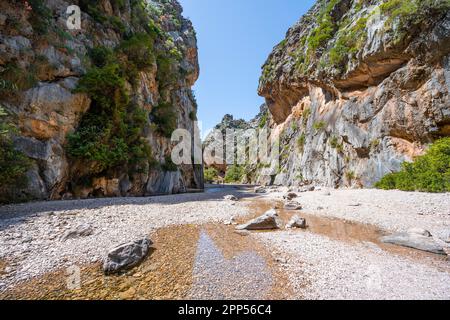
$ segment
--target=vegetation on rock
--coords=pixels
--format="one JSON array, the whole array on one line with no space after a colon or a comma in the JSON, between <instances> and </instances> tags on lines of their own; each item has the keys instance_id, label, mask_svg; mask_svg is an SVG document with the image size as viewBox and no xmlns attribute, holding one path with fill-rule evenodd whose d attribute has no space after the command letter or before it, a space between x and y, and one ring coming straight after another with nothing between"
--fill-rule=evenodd
<instances>
[{"instance_id":1,"label":"vegetation on rock","mask_svg":"<svg viewBox=\"0 0 450 320\"><path fill-rule=\"evenodd\" d=\"M214 168L210 167L212 168L205 168L204 173L204 178L205 182L210 183L214 182L217 179L218 175L218 171Z\"/></svg>"},{"instance_id":2,"label":"vegetation on rock","mask_svg":"<svg viewBox=\"0 0 450 320\"><path fill-rule=\"evenodd\" d=\"M227 168L226 174L224 179L226 183L230 183L241 182L245 175L245 167L238 165L233 165Z\"/></svg>"},{"instance_id":3,"label":"vegetation on rock","mask_svg":"<svg viewBox=\"0 0 450 320\"><path fill-rule=\"evenodd\" d=\"M15 128L5 119L7 115L3 108L0 105L0 194L0 202L3 202L7 197L6 193L13 188L18 187L23 187L27 180L26 173L30 165L30 162L24 154L15 149L10 135L14 133Z\"/></svg>"},{"instance_id":4,"label":"vegetation on rock","mask_svg":"<svg viewBox=\"0 0 450 320\"><path fill-rule=\"evenodd\" d=\"M92 162L93 174L97 174L114 167L132 164L139 166L154 162L150 146L145 141L143 133L149 118L155 124L157 132L169 139L176 126L176 114L168 91L175 82L178 76L177 71L174 66L176 60L174 56L181 54L175 50L163 47L167 52L155 48L155 42L167 42L167 37L145 13L145 5L135 4L133 22L142 24L145 30L136 32L129 31L123 35L121 43L114 49L101 46L90 49L90 56L93 66L81 79L76 92L86 93L92 99L91 108L84 116L77 131L68 137L68 154L73 158L84 159ZM127 87L127 83L135 87L139 80L139 73L151 71L157 67L157 79L161 95L161 99L158 105L154 106L150 114L142 109L132 102L132 94ZM85 2L85 8L98 22L105 23L96 6ZM120 10L122 5L116 1L112 4L116 10ZM173 166L169 163L165 165L167 171L174 171Z\"/></svg>"},{"instance_id":5,"label":"vegetation on rock","mask_svg":"<svg viewBox=\"0 0 450 320\"><path fill-rule=\"evenodd\" d=\"M368 23L379 14L385 18L383 32L392 34L392 44L401 43L413 28L419 30L422 23L433 14L443 13L450 9L450 0L385 0L371 5L367 0L356 0L349 3L342 0L321 0L316 4L316 9L303 17L303 21L306 27L298 42L290 48L286 49L286 39L279 44L276 50L287 52L296 67L296 74L303 76L319 75L323 77L341 77L346 74L361 52L368 36ZM273 78L280 66L274 61L277 56L272 54L264 66L260 82L264 83ZM342 10L349 4L349 8Z\"/></svg>"},{"instance_id":6,"label":"vegetation on rock","mask_svg":"<svg viewBox=\"0 0 450 320\"><path fill-rule=\"evenodd\" d=\"M429 149L425 155L416 158L413 163L405 162L401 171L387 175L380 181L376 185L377 188L389 190L390 189L397 189L407 191L436 192L450 192L450 138L444 138L435 142Z\"/></svg>"},{"instance_id":7,"label":"vegetation on rock","mask_svg":"<svg viewBox=\"0 0 450 320\"><path fill-rule=\"evenodd\" d=\"M147 160L151 157L150 148L142 137L142 131L146 122L145 112L131 102L125 87L125 81L123 70L117 63L110 63L102 67L94 67L80 80L77 91L87 93L92 101L90 111L84 115L77 132L68 136L68 152L71 157L84 159L95 163L93 173L98 173L116 166L126 164L130 158L134 161Z\"/></svg>"}]
</instances>

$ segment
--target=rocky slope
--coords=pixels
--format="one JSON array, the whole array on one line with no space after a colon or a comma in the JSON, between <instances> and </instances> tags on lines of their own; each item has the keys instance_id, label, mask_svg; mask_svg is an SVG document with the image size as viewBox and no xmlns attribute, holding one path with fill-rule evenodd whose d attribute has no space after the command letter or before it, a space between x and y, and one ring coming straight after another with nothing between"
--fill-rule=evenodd
<instances>
[{"instance_id":1,"label":"rocky slope","mask_svg":"<svg viewBox=\"0 0 450 320\"><path fill-rule=\"evenodd\" d=\"M262 175L260 170L261 166L256 163L250 164L248 150L242 150L242 145L247 149L251 139L255 138L254 134L261 132L258 130L268 129L272 118L266 104L262 104L260 108L259 114L249 121L242 119L234 119L233 115L228 114L223 117L222 121L218 124L214 128L203 141L203 149L204 163L206 168L215 168L220 176L224 176L230 166L237 164L240 167L245 167L243 180L238 182L251 183L255 177L255 174ZM237 155L242 151L241 158Z\"/></svg>"},{"instance_id":2,"label":"rocky slope","mask_svg":"<svg viewBox=\"0 0 450 320\"><path fill-rule=\"evenodd\" d=\"M135 0L105 0L94 2L87 1L43 0L21 1L0 1L0 104L8 113L9 119L18 129L13 138L15 148L26 155L32 162L27 170L27 186L1 185L2 201L40 199L83 198L94 196L136 196L154 194L183 192L188 188L204 188L201 165L188 165L177 168L169 159L172 147L169 129L185 128L194 135L196 111L197 106L191 88L197 79L199 72L195 32L190 22L182 17L182 9L176 0L139 1ZM68 6L80 5L82 26L80 30L69 30L66 25Z\"/></svg>"},{"instance_id":3,"label":"rocky slope","mask_svg":"<svg viewBox=\"0 0 450 320\"><path fill-rule=\"evenodd\" d=\"M386 174L400 169L401 163L423 153L428 144L440 137L450 136L450 2L446 0L432 1L404 0L319 0L300 21L289 30L285 40L275 47L264 66L258 93L265 98L271 114L268 124L273 129L272 135L280 138L281 163L278 168L271 168L270 172L254 167L249 179L254 182L290 185L313 183L335 187L349 186L360 187L370 187Z\"/></svg>"}]
</instances>

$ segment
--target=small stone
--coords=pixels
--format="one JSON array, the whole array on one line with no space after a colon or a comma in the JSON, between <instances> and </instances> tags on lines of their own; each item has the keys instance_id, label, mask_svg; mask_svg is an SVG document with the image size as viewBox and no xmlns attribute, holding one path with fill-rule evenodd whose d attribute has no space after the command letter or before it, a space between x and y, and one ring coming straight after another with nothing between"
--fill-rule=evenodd
<instances>
[{"instance_id":1,"label":"small stone","mask_svg":"<svg viewBox=\"0 0 450 320\"><path fill-rule=\"evenodd\" d=\"M255 187L254 192L257 193L261 193L259 194L263 193L267 193L267 191L265 187L261 186L257 187Z\"/></svg>"},{"instance_id":2,"label":"small stone","mask_svg":"<svg viewBox=\"0 0 450 320\"><path fill-rule=\"evenodd\" d=\"M241 236L249 236L251 233L249 231L245 230L236 230L233 232Z\"/></svg>"},{"instance_id":3,"label":"small stone","mask_svg":"<svg viewBox=\"0 0 450 320\"><path fill-rule=\"evenodd\" d=\"M412 228L408 230L407 233L411 234L415 234L427 237L431 237L432 235L429 231L421 228Z\"/></svg>"},{"instance_id":4,"label":"small stone","mask_svg":"<svg viewBox=\"0 0 450 320\"><path fill-rule=\"evenodd\" d=\"M66 232L62 237L62 241L66 241L66 240L78 238L91 236L94 232L93 226L85 224L81 224L74 228L67 231Z\"/></svg>"},{"instance_id":5,"label":"small stone","mask_svg":"<svg viewBox=\"0 0 450 320\"><path fill-rule=\"evenodd\" d=\"M238 201L238 198L233 195L228 195L224 197L225 200L232 201Z\"/></svg>"},{"instance_id":6,"label":"small stone","mask_svg":"<svg viewBox=\"0 0 450 320\"><path fill-rule=\"evenodd\" d=\"M72 200L73 198L73 194L69 192L65 193L64 194L62 197L62 200Z\"/></svg>"},{"instance_id":7,"label":"small stone","mask_svg":"<svg viewBox=\"0 0 450 320\"><path fill-rule=\"evenodd\" d=\"M225 225L233 225L231 224L235 223L234 218L232 218L230 219L225 221L224 224Z\"/></svg>"},{"instance_id":8,"label":"small stone","mask_svg":"<svg viewBox=\"0 0 450 320\"><path fill-rule=\"evenodd\" d=\"M122 300L130 300L134 298L136 291L134 288L129 288L127 291L119 293L119 298Z\"/></svg>"},{"instance_id":9,"label":"small stone","mask_svg":"<svg viewBox=\"0 0 450 320\"><path fill-rule=\"evenodd\" d=\"M305 219L298 216L299 215L294 215L296 216L293 216L286 226L287 229L299 228L304 229L307 227L306 221Z\"/></svg>"},{"instance_id":10,"label":"small stone","mask_svg":"<svg viewBox=\"0 0 450 320\"><path fill-rule=\"evenodd\" d=\"M284 205L284 209L287 210L300 210L302 209L302 205L299 202L295 201L289 201Z\"/></svg>"},{"instance_id":11,"label":"small stone","mask_svg":"<svg viewBox=\"0 0 450 320\"><path fill-rule=\"evenodd\" d=\"M280 257L278 257L274 259L275 261L276 262L282 264L287 264L287 259Z\"/></svg>"},{"instance_id":12,"label":"small stone","mask_svg":"<svg viewBox=\"0 0 450 320\"><path fill-rule=\"evenodd\" d=\"M29 243L33 241L33 238L31 237L27 237L21 241L23 242L21 243Z\"/></svg>"},{"instance_id":13,"label":"small stone","mask_svg":"<svg viewBox=\"0 0 450 320\"><path fill-rule=\"evenodd\" d=\"M298 197L298 195L297 194L293 192L290 192L286 194L283 197L283 199L290 201L293 199Z\"/></svg>"},{"instance_id":14,"label":"small stone","mask_svg":"<svg viewBox=\"0 0 450 320\"><path fill-rule=\"evenodd\" d=\"M349 203L348 206L353 207L359 207L363 204L359 203Z\"/></svg>"},{"instance_id":15,"label":"small stone","mask_svg":"<svg viewBox=\"0 0 450 320\"><path fill-rule=\"evenodd\" d=\"M254 219L246 223L236 227L237 230L268 230L279 229L280 227L280 223L278 217L278 215L275 209L271 209L261 216Z\"/></svg>"}]
</instances>

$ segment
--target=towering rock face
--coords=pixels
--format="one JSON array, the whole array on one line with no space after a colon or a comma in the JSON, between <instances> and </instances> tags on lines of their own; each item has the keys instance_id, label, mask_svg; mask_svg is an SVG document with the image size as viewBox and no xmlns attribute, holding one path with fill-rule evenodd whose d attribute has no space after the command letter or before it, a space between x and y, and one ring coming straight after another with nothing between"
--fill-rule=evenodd
<instances>
[{"instance_id":1,"label":"towering rock face","mask_svg":"<svg viewBox=\"0 0 450 320\"><path fill-rule=\"evenodd\" d=\"M194 139L196 132L195 118L197 105L191 89L198 77L199 71L195 32L190 22L182 17L182 9L176 0L139 1L135 0L112 1L17 0L0 2L0 105L9 113L9 119L18 129L13 139L15 148L32 160L27 173L27 187L2 186L0 201L35 199L85 198L92 196L135 196L183 192L190 188L203 189L202 165L174 166L169 159L173 147L168 129L183 128L188 130ZM75 4L81 8L81 30L68 30L67 21L74 11L68 7Z\"/></svg>"},{"instance_id":2,"label":"towering rock face","mask_svg":"<svg viewBox=\"0 0 450 320\"><path fill-rule=\"evenodd\" d=\"M400 169L401 163L423 153L429 143L440 137L450 136L450 1L388 0L320 0L298 23L289 30L285 40L275 47L264 66L258 93L265 97L271 114L270 125L274 134L280 138L281 154L280 168L269 177L258 170L250 177L253 182L294 185L307 182L336 187L347 186L371 186L386 174Z\"/></svg>"}]
</instances>

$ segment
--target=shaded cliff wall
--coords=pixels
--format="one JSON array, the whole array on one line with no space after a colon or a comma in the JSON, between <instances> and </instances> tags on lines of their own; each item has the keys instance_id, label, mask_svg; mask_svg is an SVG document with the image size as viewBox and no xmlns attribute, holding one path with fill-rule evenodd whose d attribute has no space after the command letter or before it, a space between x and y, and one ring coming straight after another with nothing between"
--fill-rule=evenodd
<instances>
[{"instance_id":1,"label":"shaded cliff wall","mask_svg":"<svg viewBox=\"0 0 450 320\"><path fill-rule=\"evenodd\" d=\"M185 128L194 136L197 106L191 89L198 77L199 69L195 31L190 22L182 17L182 8L176 0L144 1L129 0L117 1L110 0L94 1L34 0L30 1L0 1L0 103L8 113L8 120L18 128L14 136L14 146L32 161L27 173L27 185L23 187L12 185L2 186L3 201L41 199L82 198L94 196L138 196L155 194L185 192L188 188L203 189L202 165L174 166L169 157L173 147L168 129ZM67 7L73 4L81 6L81 30L67 30ZM94 77L99 75L98 87Z\"/></svg>"}]
</instances>

